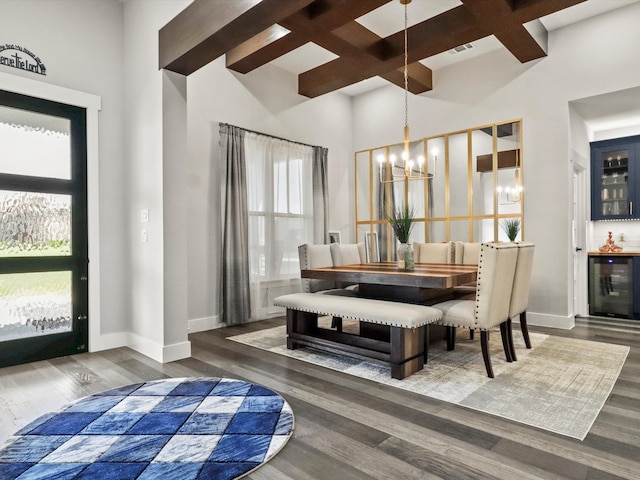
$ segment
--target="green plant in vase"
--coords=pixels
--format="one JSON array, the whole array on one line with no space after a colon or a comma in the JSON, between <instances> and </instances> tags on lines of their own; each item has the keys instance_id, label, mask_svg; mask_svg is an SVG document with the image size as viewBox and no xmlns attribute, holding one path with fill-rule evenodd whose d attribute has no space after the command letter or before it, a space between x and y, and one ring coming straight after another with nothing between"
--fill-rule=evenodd
<instances>
[{"instance_id":1,"label":"green plant in vase","mask_svg":"<svg viewBox=\"0 0 640 480\"><path fill-rule=\"evenodd\" d=\"M515 241L520 231L520 219L508 219L503 221L501 225L503 230L511 242Z\"/></svg>"},{"instance_id":2,"label":"green plant in vase","mask_svg":"<svg viewBox=\"0 0 640 480\"><path fill-rule=\"evenodd\" d=\"M411 206L407 205L403 205L396 209L391 209L387 218L394 232L397 239L400 243L398 250L398 268L414 269L414 255L413 248L409 241L410 234L413 227L415 215L415 209Z\"/></svg>"}]
</instances>

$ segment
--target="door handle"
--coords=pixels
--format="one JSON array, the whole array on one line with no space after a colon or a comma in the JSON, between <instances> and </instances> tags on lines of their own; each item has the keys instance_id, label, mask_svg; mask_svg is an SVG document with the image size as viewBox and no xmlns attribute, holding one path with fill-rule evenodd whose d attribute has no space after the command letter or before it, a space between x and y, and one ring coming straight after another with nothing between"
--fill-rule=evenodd
<instances>
[{"instance_id":1,"label":"door handle","mask_svg":"<svg viewBox=\"0 0 640 480\"><path fill-rule=\"evenodd\" d=\"M575 250L577 252L584 250L580 247L576 247Z\"/></svg>"}]
</instances>

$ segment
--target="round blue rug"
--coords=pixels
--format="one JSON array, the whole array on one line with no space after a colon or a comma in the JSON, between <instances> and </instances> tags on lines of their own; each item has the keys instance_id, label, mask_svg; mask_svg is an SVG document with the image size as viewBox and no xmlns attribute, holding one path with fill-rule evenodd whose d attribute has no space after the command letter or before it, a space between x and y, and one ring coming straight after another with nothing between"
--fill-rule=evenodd
<instances>
[{"instance_id":1,"label":"round blue rug","mask_svg":"<svg viewBox=\"0 0 640 480\"><path fill-rule=\"evenodd\" d=\"M56 412L44 415L17 432L0 451L0 478L25 480L46 479L66 480L71 479L114 480L140 479L149 480L235 479L245 475L270 459L284 446L292 434L294 417L289 404L277 393L262 386L228 378L173 378L121 387L81 399Z\"/></svg>"}]
</instances>

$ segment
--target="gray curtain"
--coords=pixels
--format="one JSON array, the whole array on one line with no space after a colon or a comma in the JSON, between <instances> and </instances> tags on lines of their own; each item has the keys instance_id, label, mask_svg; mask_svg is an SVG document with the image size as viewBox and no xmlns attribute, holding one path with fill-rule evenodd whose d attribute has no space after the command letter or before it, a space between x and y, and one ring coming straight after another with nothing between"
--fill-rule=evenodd
<instances>
[{"instance_id":1,"label":"gray curtain","mask_svg":"<svg viewBox=\"0 0 640 480\"><path fill-rule=\"evenodd\" d=\"M328 149L323 147L313 146L313 153L312 186L313 200L314 232L314 243L319 244L328 243L328 180L327 167Z\"/></svg>"},{"instance_id":2,"label":"gray curtain","mask_svg":"<svg viewBox=\"0 0 640 480\"><path fill-rule=\"evenodd\" d=\"M248 232L248 216L245 155L244 148L244 129L221 123L220 128L221 199L221 225L222 229L221 248L221 314L222 322L228 324L238 324L247 322L250 317L250 290Z\"/></svg>"}]
</instances>

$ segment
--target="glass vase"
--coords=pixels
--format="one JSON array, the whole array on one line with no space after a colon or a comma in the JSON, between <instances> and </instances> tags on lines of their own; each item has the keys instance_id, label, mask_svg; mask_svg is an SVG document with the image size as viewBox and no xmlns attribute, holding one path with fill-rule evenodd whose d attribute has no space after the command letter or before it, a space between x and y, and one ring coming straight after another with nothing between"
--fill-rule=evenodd
<instances>
[{"instance_id":1,"label":"glass vase","mask_svg":"<svg viewBox=\"0 0 640 480\"><path fill-rule=\"evenodd\" d=\"M398 249L398 258L397 265L399 269L412 270L414 269L414 256L413 245L410 243L400 243Z\"/></svg>"}]
</instances>

